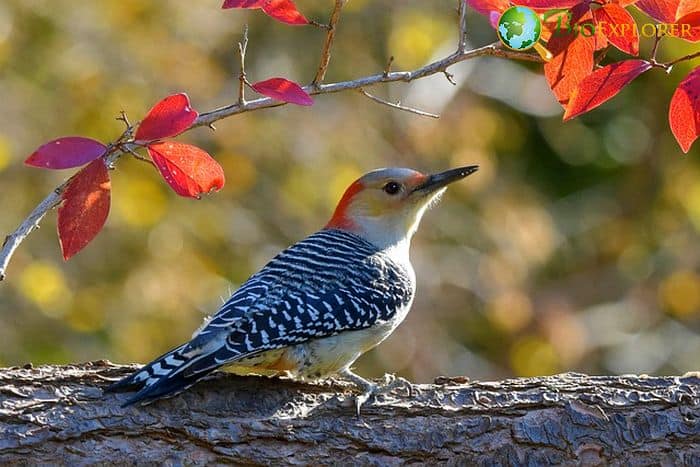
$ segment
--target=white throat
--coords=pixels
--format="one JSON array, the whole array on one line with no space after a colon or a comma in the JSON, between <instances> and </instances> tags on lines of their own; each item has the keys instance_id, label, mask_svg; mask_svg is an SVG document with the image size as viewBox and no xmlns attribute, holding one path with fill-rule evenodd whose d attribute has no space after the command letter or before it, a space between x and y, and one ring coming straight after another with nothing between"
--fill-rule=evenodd
<instances>
[{"instance_id":1,"label":"white throat","mask_svg":"<svg viewBox=\"0 0 700 467\"><path fill-rule=\"evenodd\" d=\"M354 217L353 221L356 225L360 234L366 239L382 250L391 250L404 255L408 258L411 239L417 230L423 216L428 208L436 204L446 189L442 188L435 193L428 200L418 207L408 212L397 212L392 215L379 217L358 215Z\"/></svg>"}]
</instances>

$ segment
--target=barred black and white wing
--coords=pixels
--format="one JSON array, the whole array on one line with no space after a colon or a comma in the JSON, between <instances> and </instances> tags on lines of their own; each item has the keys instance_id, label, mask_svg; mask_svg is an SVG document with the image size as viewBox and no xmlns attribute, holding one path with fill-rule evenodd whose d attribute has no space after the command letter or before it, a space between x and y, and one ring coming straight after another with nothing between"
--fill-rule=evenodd
<instances>
[{"instance_id":1,"label":"barred black and white wing","mask_svg":"<svg viewBox=\"0 0 700 467\"><path fill-rule=\"evenodd\" d=\"M413 273L408 263L401 264L360 237L342 230L322 230L283 251L238 289L203 328L187 343L162 356L131 376L115 384L111 389L141 389L128 403L150 400L180 392L216 368L270 350L291 346L311 340L368 328L389 320L412 301L414 290Z\"/></svg>"}]
</instances>

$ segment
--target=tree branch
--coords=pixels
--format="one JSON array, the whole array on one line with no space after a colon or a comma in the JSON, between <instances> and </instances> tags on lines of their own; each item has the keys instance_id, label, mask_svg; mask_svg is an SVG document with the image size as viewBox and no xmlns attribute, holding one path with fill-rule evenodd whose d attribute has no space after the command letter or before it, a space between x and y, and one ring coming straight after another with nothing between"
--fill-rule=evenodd
<instances>
[{"instance_id":1,"label":"tree branch","mask_svg":"<svg viewBox=\"0 0 700 467\"><path fill-rule=\"evenodd\" d=\"M667 63L664 65L669 68L678 63L684 61L692 60L696 58L700 57L700 52L696 52L696 53L689 54L687 55L674 60Z\"/></svg>"},{"instance_id":2,"label":"tree branch","mask_svg":"<svg viewBox=\"0 0 700 467\"><path fill-rule=\"evenodd\" d=\"M457 63L478 57L489 56L542 63L542 58L536 54L505 49L499 41L491 44L467 51L458 50L446 57L411 71L390 71L390 64L383 72L357 79L326 84L319 82L304 87L305 91L314 95L327 94L363 88L382 83L388 83L401 81L408 82L436 74L442 73L450 79L447 69ZM6 239L0 251L0 281L4 280L8 265L15 251L24 240L38 225L48 211L56 207L61 202L61 195L67 186L68 180L52 191ZM239 90L239 97L236 103L201 114L191 128L203 126L213 127L214 122L235 115L246 112L285 105L286 103L265 97L249 101L242 99L243 93ZM332 14L331 25L322 54L322 58L317 77L324 75L328 65L335 26ZM112 167L122 154L128 151L126 146L116 146L111 153L103 156L108 167ZM336 0L335 13L336 23L343 1ZM246 84L242 61L241 74L238 83ZM243 59L245 54L246 34L240 49ZM126 142L131 150L139 147Z\"/></svg>"},{"instance_id":3,"label":"tree branch","mask_svg":"<svg viewBox=\"0 0 700 467\"><path fill-rule=\"evenodd\" d=\"M439 115L431 113L414 108L403 105L399 102L393 103L375 96L360 88L359 92L371 100L376 102L390 107L395 109L404 111L418 115L438 119Z\"/></svg>"},{"instance_id":4,"label":"tree branch","mask_svg":"<svg viewBox=\"0 0 700 467\"><path fill-rule=\"evenodd\" d=\"M542 59L539 55L525 52L519 52L505 49L499 41L491 44L463 52L457 51L446 57L414 70L410 71L394 71L384 72L352 80L338 82L334 83L304 86L304 90L308 93L313 95L328 94L367 87L381 83L401 82L409 82L446 71L451 66L457 63L478 57L491 56L532 62L543 63ZM201 114L193 126L206 126L215 121L234 115L249 111L286 105L286 103L265 97L249 101L245 105L233 104Z\"/></svg>"},{"instance_id":5,"label":"tree branch","mask_svg":"<svg viewBox=\"0 0 700 467\"><path fill-rule=\"evenodd\" d=\"M247 80L245 68L245 60L248 43L248 25L246 24L244 28L243 38L242 41L238 43L240 68L239 75L239 93L238 102L240 105L244 105L246 101L245 98L245 88L247 84Z\"/></svg>"},{"instance_id":6,"label":"tree branch","mask_svg":"<svg viewBox=\"0 0 700 467\"><path fill-rule=\"evenodd\" d=\"M466 51L467 43L467 0L458 0L459 2L458 10L459 18L459 31L458 48L458 52L462 52Z\"/></svg>"},{"instance_id":7,"label":"tree branch","mask_svg":"<svg viewBox=\"0 0 700 467\"><path fill-rule=\"evenodd\" d=\"M334 40L337 26L342 8L347 0L335 0L334 7L330 17L326 36L321 55L319 66L312 85L316 86L323 82L330 62L332 44Z\"/></svg>"},{"instance_id":8,"label":"tree branch","mask_svg":"<svg viewBox=\"0 0 700 467\"><path fill-rule=\"evenodd\" d=\"M110 381L123 377L135 368L102 362L77 365L0 369L0 464L92 465L113 463L198 465L211 464L308 464L397 465L402 464L525 465L697 465L700 455L700 381L697 377L593 376L569 373L554 376L487 382L467 382L466 378L439 378L435 384L416 384L392 390L364 406L361 421L353 414L351 388L333 383L306 385L285 380L236 376L218 373L180 395L145 406L120 407L129 394L103 395L102 390Z\"/></svg>"}]
</instances>

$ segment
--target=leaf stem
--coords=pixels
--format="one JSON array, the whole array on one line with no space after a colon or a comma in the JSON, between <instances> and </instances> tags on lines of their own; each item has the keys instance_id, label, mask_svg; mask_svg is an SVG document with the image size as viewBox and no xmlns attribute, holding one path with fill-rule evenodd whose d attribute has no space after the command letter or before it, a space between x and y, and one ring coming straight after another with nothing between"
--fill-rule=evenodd
<instances>
[{"instance_id":1,"label":"leaf stem","mask_svg":"<svg viewBox=\"0 0 700 467\"><path fill-rule=\"evenodd\" d=\"M245 97L245 87L247 83L246 73L245 68L245 59L247 50L248 42L248 26L247 23L244 27L243 37L242 41L238 43L239 53L240 68L239 77L239 90L238 103L243 106L246 102Z\"/></svg>"}]
</instances>

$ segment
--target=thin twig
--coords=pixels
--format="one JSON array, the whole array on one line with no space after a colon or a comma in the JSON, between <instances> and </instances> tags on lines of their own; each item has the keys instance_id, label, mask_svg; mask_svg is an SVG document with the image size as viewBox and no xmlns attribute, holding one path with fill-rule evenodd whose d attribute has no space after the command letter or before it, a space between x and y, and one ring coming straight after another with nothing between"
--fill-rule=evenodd
<instances>
[{"instance_id":1,"label":"thin twig","mask_svg":"<svg viewBox=\"0 0 700 467\"><path fill-rule=\"evenodd\" d=\"M594 61L594 67L598 67L604 58L605 58L611 47L609 45L604 48L601 51L595 58Z\"/></svg>"},{"instance_id":2,"label":"thin twig","mask_svg":"<svg viewBox=\"0 0 700 467\"><path fill-rule=\"evenodd\" d=\"M330 61L332 47L336 32L337 24L339 20L341 11L346 1L347 0L335 0L333 11L331 13L328 25L327 32L321 55L319 66L312 85L316 86L322 83L325 77Z\"/></svg>"},{"instance_id":3,"label":"thin twig","mask_svg":"<svg viewBox=\"0 0 700 467\"><path fill-rule=\"evenodd\" d=\"M146 163L155 167L155 165L153 161L143 156L135 151L134 149L128 147L124 149L126 150L125 151L132 155L136 160Z\"/></svg>"},{"instance_id":4,"label":"thin twig","mask_svg":"<svg viewBox=\"0 0 700 467\"><path fill-rule=\"evenodd\" d=\"M128 118L127 114L124 110L120 110L120 115L115 118L116 120L121 121L125 124L126 129L129 134L132 130L132 126Z\"/></svg>"},{"instance_id":5,"label":"thin twig","mask_svg":"<svg viewBox=\"0 0 700 467\"><path fill-rule=\"evenodd\" d=\"M459 4L458 8L459 18L459 28L458 51L461 53L465 51L467 46L467 0L458 0Z\"/></svg>"},{"instance_id":6,"label":"thin twig","mask_svg":"<svg viewBox=\"0 0 700 467\"><path fill-rule=\"evenodd\" d=\"M303 88L307 93L314 95L326 94L358 89L362 87L368 87L380 83L398 82L399 81L408 82L443 72L449 67L460 62L479 57L488 56L533 62L543 63L543 59L539 55L526 52L519 52L504 48L499 40L491 44L461 53L455 52L448 56L417 69L410 71L396 71L372 75L357 79L326 84L320 84L316 86L310 85ZM286 105L286 103L267 97L246 101L245 105L233 104L200 114L193 126L206 126L215 121L234 115L254 110Z\"/></svg>"},{"instance_id":7,"label":"thin twig","mask_svg":"<svg viewBox=\"0 0 700 467\"><path fill-rule=\"evenodd\" d=\"M359 89L377 84L401 81L408 82L443 72L456 63L483 56L491 56L542 63L540 55L504 49L499 41L479 48L462 52L457 51L446 57L411 71L384 72L352 80L326 84L309 85L304 88L309 94L319 95ZM0 251L0 280L4 279L6 269L13 254L24 239L36 228L47 212L60 204L62 194L70 180L68 180L51 192L7 238ZM246 112L285 105L286 103L265 97L249 101L241 102L200 114L191 128L203 126L211 127L215 121ZM126 152L137 147L127 142L117 146L111 145L104 156L105 164L110 168ZM690 56L682 59L694 58Z\"/></svg>"},{"instance_id":8,"label":"thin twig","mask_svg":"<svg viewBox=\"0 0 700 467\"><path fill-rule=\"evenodd\" d=\"M655 63L660 42L663 35L659 35L659 32L658 25L655 25L655 28L656 32L654 36L654 43L651 51L650 58L651 63Z\"/></svg>"},{"instance_id":9,"label":"thin twig","mask_svg":"<svg viewBox=\"0 0 700 467\"><path fill-rule=\"evenodd\" d=\"M664 65L668 68L669 68L680 62L685 61L692 60L696 58L700 57L700 52L696 52L696 53L689 54L687 55L666 63Z\"/></svg>"},{"instance_id":10,"label":"thin twig","mask_svg":"<svg viewBox=\"0 0 700 467\"><path fill-rule=\"evenodd\" d=\"M683 56L674 60L667 62L659 62L657 59L657 55L659 44L664 35L658 35L658 27L657 25L657 34L655 35L655 39L652 50L650 54L649 63L654 67L664 69L667 73L671 72L674 65L680 62L685 61L692 60L700 56L700 52L697 52Z\"/></svg>"},{"instance_id":11,"label":"thin twig","mask_svg":"<svg viewBox=\"0 0 700 467\"><path fill-rule=\"evenodd\" d=\"M392 65L395 59L396 58L392 55L387 62L386 66L385 66L383 75L386 77L387 76L388 76L391 71Z\"/></svg>"},{"instance_id":12,"label":"thin twig","mask_svg":"<svg viewBox=\"0 0 700 467\"><path fill-rule=\"evenodd\" d=\"M403 105L399 102L395 103L390 102L366 92L363 88L359 88L358 91L370 99L376 102L381 104L386 105L392 108L427 117L438 119L439 115L431 113L414 108Z\"/></svg>"},{"instance_id":13,"label":"thin twig","mask_svg":"<svg viewBox=\"0 0 700 467\"><path fill-rule=\"evenodd\" d=\"M5 279L5 271L14 251L18 248L21 243L34 229L39 227L40 222L48 211L60 204L61 196L67 185L67 182L58 187L45 198L39 204L28 216L13 233L6 237L2 247L2 254L0 257L0 280Z\"/></svg>"},{"instance_id":14,"label":"thin twig","mask_svg":"<svg viewBox=\"0 0 700 467\"><path fill-rule=\"evenodd\" d=\"M239 53L240 68L239 77L239 92L238 103L241 105L245 105L245 89L247 82L246 74L245 69L245 59L248 43L248 25L246 24L244 28L243 37L242 41L238 43Z\"/></svg>"}]
</instances>

